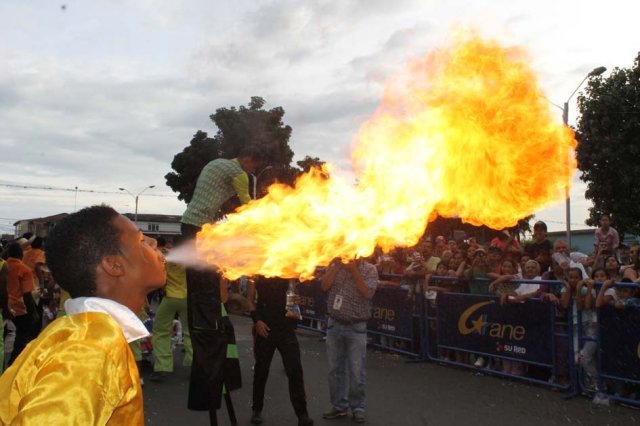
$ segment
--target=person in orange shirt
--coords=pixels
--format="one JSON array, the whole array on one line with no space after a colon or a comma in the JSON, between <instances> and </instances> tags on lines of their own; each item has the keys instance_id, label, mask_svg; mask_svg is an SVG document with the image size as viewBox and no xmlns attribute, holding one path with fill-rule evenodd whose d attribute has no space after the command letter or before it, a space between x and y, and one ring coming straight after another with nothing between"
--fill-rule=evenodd
<instances>
[{"instance_id":1,"label":"person in orange shirt","mask_svg":"<svg viewBox=\"0 0 640 426\"><path fill-rule=\"evenodd\" d=\"M4 324L4 319L12 319L13 317L8 305L7 282L8 268L7 263L4 259L0 258L0 324ZM4 368L4 333L0 331L0 375Z\"/></svg>"},{"instance_id":2,"label":"person in orange shirt","mask_svg":"<svg viewBox=\"0 0 640 426\"><path fill-rule=\"evenodd\" d=\"M36 306L32 293L34 290L34 283L33 276L30 269L22 262L23 254L23 248L17 243L12 243L8 248L7 255L8 257L7 262L9 270L7 278L7 289L9 301L9 307L14 315L13 322L16 327L16 334L13 351L9 360L9 365L11 365L29 341L34 338L34 325L38 323L40 318L37 313Z\"/></svg>"},{"instance_id":3,"label":"person in orange shirt","mask_svg":"<svg viewBox=\"0 0 640 426\"><path fill-rule=\"evenodd\" d=\"M34 277L35 284L41 286L43 283L44 274L42 268L45 264L45 253L43 249L43 239L40 237L36 237L31 243L30 248L25 249L22 261L27 267L29 267Z\"/></svg>"},{"instance_id":4,"label":"person in orange shirt","mask_svg":"<svg viewBox=\"0 0 640 426\"><path fill-rule=\"evenodd\" d=\"M39 337L29 344L15 361L0 377L0 425L78 424L89 425L144 425L143 401L139 373L128 343L150 335L135 313L140 311L148 293L163 286L166 280L163 255L156 249L155 240L144 236L134 223L108 206L101 205L83 209L66 217L58 223L47 239L47 264L55 281L73 297L65 302L66 316L56 320L43 330Z\"/></svg>"}]
</instances>

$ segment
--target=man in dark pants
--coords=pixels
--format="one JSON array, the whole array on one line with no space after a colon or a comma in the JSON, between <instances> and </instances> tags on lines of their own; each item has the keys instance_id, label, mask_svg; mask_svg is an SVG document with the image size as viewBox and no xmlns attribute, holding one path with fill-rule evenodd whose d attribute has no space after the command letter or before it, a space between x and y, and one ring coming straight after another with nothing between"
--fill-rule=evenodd
<instances>
[{"instance_id":1,"label":"man in dark pants","mask_svg":"<svg viewBox=\"0 0 640 426\"><path fill-rule=\"evenodd\" d=\"M280 352L288 379L290 399L297 417L299 426L311 426L313 422L308 415L299 345L296 337L295 330L298 318L287 316L287 292L289 288L289 280L280 278L271 278L257 277L255 283L249 285L247 297L250 302L254 302L257 292L257 301L254 309L251 313L255 326L255 336L254 349L255 361L253 387L253 410L251 424L262 424L261 414L264 403L264 393L271 362L276 349Z\"/></svg>"},{"instance_id":2,"label":"man in dark pants","mask_svg":"<svg viewBox=\"0 0 640 426\"><path fill-rule=\"evenodd\" d=\"M217 271L186 268L187 288L188 321L193 350L193 358L189 388L188 409L209 411L214 424L215 410L220 409L223 386L229 391L241 388L241 378L238 360L228 358L227 353L235 348L235 337L233 327L227 316L222 305L224 299L220 293L225 290L221 285L222 279ZM216 159L207 164L199 175L193 195L181 220L181 230L185 241L194 239L204 223L211 223L215 221L223 204L236 194L242 203L247 203L250 199L248 191L248 173L253 173L262 165L262 155L255 147L248 147L242 151L237 159Z\"/></svg>"}]
</instances>

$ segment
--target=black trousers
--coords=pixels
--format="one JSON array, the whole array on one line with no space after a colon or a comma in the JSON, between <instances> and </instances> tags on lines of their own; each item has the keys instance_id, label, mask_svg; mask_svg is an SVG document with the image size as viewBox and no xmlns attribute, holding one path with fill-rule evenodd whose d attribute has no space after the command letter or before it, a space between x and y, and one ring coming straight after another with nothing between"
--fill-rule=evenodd
<instances>
[{"instance_id":1,"label":"black trousers","mask_svg":"<svg viewBox=\"0 0 640 426\"><path fill-rule=\"evenodd\" d=\"M14 342L14 347L9 360L8 364L11 365L30 341L34 339L34 324L31 315L27 313L27 314L14 317L12 320L16 328L16 334Z\"/></svg>"},{"instance_id":2,"label":"black trousers","mask_svg":"<svg viewBox=\"0 0 640 426\"><path fill-rule=\"evenodd\" d=\"M227 359L227 346L235 343L235 334L232 324L227 317L222 316L219 285L221 276L213 270L202 270L186 268L187 288L188 323L193 350L193 359L189 385L188 408L192 410L208 411L220 409L223 386L229 391L241 388L241 375L238 359ZM192 225L182 224L182 233L185 239L194 238L200 228Z\"/></svg>"},{"instance_id":3,"label":"black trousers","mask_svg":"<svg viewBox=\"0 0 640 426\"><path fill-rule=\"evenodd\" d=\"M280 352L287 377L288 377L290 399L297 416L307 415L307 407L299 345L294 330L289 326L282 327L272 326L267 339L256 334L254 349L256 362L254 370L253 391L253 410L262 411L264 403L264 394L271 363L276 349Z\"/></svg>"}]
</instances>

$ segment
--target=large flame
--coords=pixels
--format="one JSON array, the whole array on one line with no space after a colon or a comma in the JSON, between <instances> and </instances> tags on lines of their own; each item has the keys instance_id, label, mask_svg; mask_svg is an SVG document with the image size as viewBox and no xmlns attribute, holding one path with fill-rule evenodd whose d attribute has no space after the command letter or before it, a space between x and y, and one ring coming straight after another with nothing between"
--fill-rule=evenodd
<instances>
[{"instance_id":1,"label":"large flame","mask_svg":"<svg viewBox=\"0 0 640 426\"><path fill-rule=\"evenodd\" d=\"M431 53L424 59L412 61L407 72L390 83L376 112L361 128L354 142L353 163L359 182L357 187L334 177L327 179L317 170L302 176L293 189L282 185L270 186L267 196L245 206L224 223L205 225L197 240L198 251L211 263L217 265L231 280L243 275L255 275L310 278L316 266L328 264L334 257L351 258L370 255L377 244L384 249L415 244L423 233L429 219L437 214L499 229L513 225L520 219L561 197L576 167L572 153L576 145L573 132L554 120L524 51L518 48L505 48L495 41L485 41L473 35Z\"/></svg>"}]
</instances>

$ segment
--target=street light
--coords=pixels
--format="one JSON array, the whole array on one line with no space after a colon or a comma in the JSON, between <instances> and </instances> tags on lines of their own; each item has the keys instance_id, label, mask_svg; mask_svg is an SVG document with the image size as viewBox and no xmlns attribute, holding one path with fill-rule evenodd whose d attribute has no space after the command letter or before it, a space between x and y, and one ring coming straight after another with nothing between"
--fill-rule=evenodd
<instances>
[{"instance_id":1,"label":"street light","mask_svg":"<svg viewBox=\"0 0 640 426\"><path fill-rule=\"evenodd\" d=\"M253 178L253 200L257 199L257 183L259 178L263 173L264 172L269 169L272 169L273 167L269 165L264 168L256 175L252 174Z\"/></svg>"},{"instance_id":2,"label":"street light","mask_svg":"<svg viewBox=\"0 0 640 426\"><path fill-rule=\"evenodd\" d=\"M598 76L605 72L607 68L603 66L595 68L584 77L584 78L563 104L562 115L564 125L568 127L568 104L571 99L589 77L593 77ZM570 186L568 180L565 185L566 205L566 241L570 251L571 249L571 240L570 209ZM568 157L569 165L571 160Z\"/></svg>"},{"instance_id":3,"label":"street light","mask_svg":"<svg viewBox=\"0 0 640 426\"><path fill-rule=\"evenodd\" d=\"M146 187L137 194L135 195L125 188L121 187L117 189L124 191L131 195L135 200L135 207L134 222L137 227L138 206L139 196L148 189L154 188L155 186L156 185L151 185Z\"/></svg>"}]
</instances>

